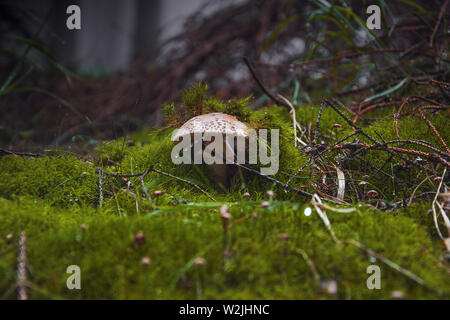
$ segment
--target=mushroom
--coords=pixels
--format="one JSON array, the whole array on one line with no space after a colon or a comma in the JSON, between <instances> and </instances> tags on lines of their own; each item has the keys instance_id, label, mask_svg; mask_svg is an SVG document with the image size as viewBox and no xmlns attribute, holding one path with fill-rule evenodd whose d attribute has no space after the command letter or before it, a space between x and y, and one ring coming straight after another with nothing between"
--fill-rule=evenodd
<instances>
[{"instance_id":1,"label":"mushroom","mask_svg":"<svg viewBox=\"0 0 450 320\"><path fill-rule=\"evenodd\" d=\"M167 192L164 190L156 190L152 193L156 198L157 203L158 201L159 197L165 194Z\"/></svg>"},{"instance_id":2,"label":"mushroom","mask_svg":"<svg viewBox=\"0 0 450 320\"><path fill-rule=\"evenodd\" d=\"M206 264L206 260L202 257L197 257L196 259L195 257L194 264L194 265L198 266L202 266Z\"/></svg>"},{"instance_id":3,"label":"mushroom","mask_svg":"<svg viewBox=\"0 0 450 320\"><path fill-rule=\"evenodd\" d=\"M270 207L270 202L266 201L263 201L261 204L262 208L266 209Z\"/></svg>"},{"instance_id":4,"label":"mushroom","mask_svg":"<svg viewBox=\"0 0 450 320\"><path fill-rule=\"evenodd\" d=\"M378 193L376 190L369 190L368 192L367 190L366 196L370 198L374 198L378 197L379 194Z\"/></svg>"},{"instance_id":5,"label":"mushroom","mask_svg":"<svg viewBox=\"0 0 450 320\"><path fill-rule=\"evenodd\" d=\"M236 155L239 157L247 148L248 134L249 127L244 123L236 119L236 117L222 113L211 113L200 115L192 118L185 123L176 131L172 137L172 141L177 145L187 137L189 137L191 153L189 163L199 164L205 161L219 185L226 186L231 173L229 165L233 163ZM218 144L207 147L215 142L212 137L221 136L223 142L222 149L222 153L217 151ZM211 151L212 158L206 158L205 151L209 151L214 150L214 156ZM172 150L172 155L178 156L180 149ZM185 156L185 152L188 148L183 148L183 159ZM233 143L236 137L237 143Z\"/></svg>"},{"instance_id":6,"label":"mushroom","mask_svg":"<svg viewBox=\"0 0 450 320\"><path fill-rule=\"evenodd\" d=\"M267 190L266 193L266 197L270 198L271 200L274 196L274 192L271 190Z\"/></svg>"},{"instance_id":7,"label":"mushroom","mask_svg":"<svg viewBox=\"0 0 450 320\"><path fill-rule=\"evenodd\" d=\"M136 234L133 238L133 244L136 245L143 245L145 242L145 236L143 232L140 232Z\"/></svg>"}]
</instances>

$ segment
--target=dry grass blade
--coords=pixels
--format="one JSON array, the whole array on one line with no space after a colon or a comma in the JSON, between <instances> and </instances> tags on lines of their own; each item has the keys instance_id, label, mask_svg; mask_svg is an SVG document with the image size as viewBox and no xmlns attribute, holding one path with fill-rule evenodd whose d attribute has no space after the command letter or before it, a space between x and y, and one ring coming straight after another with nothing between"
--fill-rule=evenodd
<instances>
[{"instance_id":1,"label":"dry grass blade","mask_svg":"<svg viewBox=\"0 0 450 320\"><path fill-rule=\"evenodd\" d=\"M145 176L149 173L149 170L146 170L141 176L140 178L141 184L143 191L146 196L150 206L151 206L152 210L156 210L155 209L153 206L151 197L148 192L147 187L146 188L144 180Z\"/></svg>"},{"instance_id":2,"label":"dry grass blade","mask_svg":"<svg viewBox=\"0 0 450 320\"><path fill-rule=\"evenodd\" d=\"M345 188L345 184L346 184L344 172L341 170L336 166L335 166L337 174L338 184L338 188L336 196L339 200L343 201L344 200Z\"/></svg>"},{"instance_id":3,"label":"dry grass blade","mask_svg":"<svg viewBox=\"0 0 450 320\"><path fill-rule=\"evenodd\" d=\"M442 234L439 228L437 217L437 214L435 206L437 203L437 199L440 192L447 169L445 168L442 176L437 190L436 191L435 197L432 203L433 220L434 220L435 227L440 238L444 241L445 241L445 237Z\"/></svg>"},{"instance_id":4,"label":"dry grass blade","mask_svg":"<svg viewBox=\"0 0 450 320\"><path fill-rule=\"evenodd\" d=\"M340 244L341 242L336 236L331 226L331 224L325 212L325 208L323 207L322 202L320 198L317 194L314 194L312 198L312 203L315 208L317 213L324 223L329 232L332 238L336 243Z\"/></svg>"},{"instance_id":5,"label":"dry grass blade","mask_svg":"<svg viewBox=\"0 0 450 320\"><path fill-rule=\"evenodd\" d=\"M355 246L363 250L368 254L380 260L387 265L392 268L396 270L421 285L425 285L425 283L423 279L417 276L408 270L405 269L388 259L372 250L372 249L366 247L361 243L353 239L350 239L346 241L346 242Z\"/></svg>"},{"instance_id":6,"label":"dry grass blade","mask_svg":"<svg viewBox=\"0 0 450 320\"><path fill-rule=\"evenodd\" d=\"M294 251L297 253L301 255L310 268L313 274L316 281L319 282L320 280L320 276L315 265L308 255L303 249L298 248Z\"/></svg>"},{"instance_id":7,"label":"dry grass blade","mask_svg":"<svg viewBox=\"0 0 450 320\"><path fill-rule=\"evenodd\" d=\"M297 128L298 124L296 120L296 116L295 109L291 102L283 96L280 94L278 94L277 97L284 101L290 108L291 109L290 114L292 118L293 122L294 138L294 146L296 149L297 145L297 141L301 143L301 144L305 146L307 144L297 138Z\"/></svg>"}]
</instances>

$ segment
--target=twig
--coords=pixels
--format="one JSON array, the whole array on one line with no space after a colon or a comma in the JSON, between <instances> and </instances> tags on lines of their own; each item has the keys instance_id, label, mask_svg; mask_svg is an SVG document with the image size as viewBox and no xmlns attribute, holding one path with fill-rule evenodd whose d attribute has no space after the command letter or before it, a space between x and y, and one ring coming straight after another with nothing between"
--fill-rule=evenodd
<instances>
[{"instance_id":1,"label":"twig","mask_svg":"<svg viewBox=\"0 0 450 320\"><path fill-rule=\"evenodd\" d=\"M9 150L4 149L0 148L0 157L4 156L5 155L14 155L28 157L42 157L42 155L40 154L34 153L20 152Z\"/></svg>"},{"instance_id":2,"label":"twig","mask_svg":"<svg viewBox=\"0 0 450 320\"><path fill-rule=\"evenodd\" d=\"M416 282L421 285L425 285L425 281L408 270L405 269L388 259L372 250L372 249L368 248L361 243L353 239L348 239L350 240L346 240L346 242L355 246L363 250L368 254L380 260L386 264L390 267Z\"/></svg>"},{"instance_id":3,"label":"twig","mask_svg":"<svg viewBox=\"0 0 450 320\"><path fill-rule=\"evenodd\" d=\"M294 141L294 146L296 149L297 145L297 125L295 109L291 102L290 101L280 94L278 94L277 97L284 101L289 107L291 110L291 112L290 112L293 119ZM303 145L307 145L302 141L300 139L300 141Z\"/></svg>"},{"instance_id":4,"label":"twig","mask_svg":"<svg viewBox=\"0 0 450 320\"><path fill-rule=\"evenodd\" d=\"M281 105L290 108L290 106L283 101L282 101L278 99L268 91L262 83L257 76L255 71L252 65L246 56L243 59L248 68L254 79L258 85L266 95L278 105Z\"/></svg>"},{"instance_id":5,"label":"twig","mask_svg":"<svg viewBox=\"0 0 450 320\"><path fill-rule=\"evenodd\" d=\"M406 149L397 147L387 147L388 142L383 143L377 143L373 145L365 143L346 143L341 145L337 145L332 148L332 150L347 149L354 151L353 156L363 152L363 151L372 149L383 150L388 152L392 154L393 152L398 158L407 159L404 157L400 156L399 152L400 153L412 155L421 157L433 162L440 163L447 167L450 167L450 163L446 159L440 155L435 153L429 153L421 151L415 150ZM428 171L430 170L422 166L415 163L416 166L422 167ZM408 159L409 162L413 162L412 161Z\"/></svg>"},{"instance_id":6,"label":"twig","mask_svg":"<svg viewBox=\"0 0 450 320\"><path fill-rule=\"evenodd\" d=\"M433 219L434 221L435 227L439 236L442 240L445 240L445 238L440 231L437 219L437 215L435 207L439 193L443 183L446 172L447 169L445 168L442 176L440 180L440 182L433 201L432 204Z\"/></svg>"},{"instance_id":7,"label":"twig","mask_svg":"<svg viewBox=\"0 0 450 320\"><path fill-rule=\"evenodd\" d=\"M150 207L151 205L152 210L156 210L155 209L153 206L151 197L148 192L147 187L145 185L144 180L145 176L149 173L149 170L146 170L140 177L141 184L143 191L145 194L148 200Z\"/></svg>"},{"instance_id":8,"label":"twig","mask_svg":"<svg viewBox=\"0 0 450 320\"><path fill-rule=\"evenodd\" d=\"M313 157L310 157L307 162L306 162L296 171L294 175L290 177L286 183L286 186L288 186L289 186L291 181L307 166L313 161Z\"/></svg>"},{"instance_id":9,"label":"twig","mask_svg":"<svg viewBox=\"0 0 450 320\"><path fill-rule=\"evenodd\" d=\"M394 105L398 103L398 101L390 101L388 102L381 102L370 105L366 107L358 112L353 120L353 123L356 123L360 116L376 108L380 107L384 107Z\"/></svg>"},{"instance_id":10,"label":"twig","mask_svg":"<svg viewBox=\"0 0 450 320\"><path fill-rule=\"evenodd\" d=\"M366 137L368 139L376 144L380 144L378 141L369 135L361 128L354 123L344 114L335 106L329 101L326 99L323 100L337 113L352 127L360 131L360 133ZM389 153L397 157L410 164L428 172L430 172L434 174L431 170L419 164L415 161L411 161L411 160L402 156L393 150L385 146L383 149L387 151Z\"/></svg>"},{"instance_id":11,"label":"twig","mask_svg":"<svg viewBox=\"0 0 450 320\"><path fill-rule=\"evenodd\" d=\"M270 181L280 185L284 187L285 189L289 189L296 192L297 193L303 195L303 196L312 197L312 194L308 192L299 189L291 186L275 179L269 176L261 174L261 173L256 170L253 169L245 166L236 162L234 164L244 169L260 176ZM334 203L338 203L339 202L333 200L327 199L323 199Z\"/></svg>"},{"instance_id":12,"label":"twig","mask_svg":"<svg viewBox=\"0 0 450 320\"><path fill-rule=\"evenodd\" d=\"M312 203L314 206L320 218L321 218L329 232L332 238L336 243L340 244L341 242L336 236L331 226L331 224L325 212L325 210L322 210L323 206L320 197L316 194L315 193L312 197Z\"/></svg>"},{"instance_id":13,"label":"twig","mask_svg":"<svg viewBox=\"0 0 450 320\"><path fill-rule=\"evenodd\" d=\"M430 178L428 176L418 184L414 189L409 199L410 200L406 202L406 206L412 205L411 204L414 198L415 194L420 186L424 183Z\"/></svg>"},{"instance_id":14,"label":"twig","mask_svg":"<svg viewBox=\"0 0 450 320\"><path fill-rule=\"evenodd\" d=\"M211 199L211 200L216 201L216 200L199 186L196 184L188 180L183 179L173 175L156 169L152 166L144 172L132 174L127 174L115 173L107 172L101 169L96 167L97 173L100 172L103 174L110 176L117 177L141 177L141 185L143 180L142 176L144 176L145 177L148 173L153 172L173 178L186 183L196 188ZM144 188L144 192L145 194L145 190Z\"/></svg>"},{"instance_id":15,"label":"twig","mask_svg":"<svg viewBox=\"0 0 450 320\"><path fill-rule=\"evenodd\" d=\"M438 106L423 106L417 109L420 116L432 130L437 137L443 145L447 153L450 153L450 150L434 126L426 117L422 110L425 109L446 109L446 107Z\"/></svg>"},{"instance_id":16,"label":"twig","mask_svg":"<svg viewBox=\"0 0 450 320\"><path fill-rule=\"evenodd\" d=\"M102 176L104 171L98 168L97 167L96 172L98 175L98 179L99 197L99 207L102 208L103 202L103 185Z\"/></svg>"},{"instance_id":17,"label":"twig","mask_svg":"<svg viewBox=\"0 0 450 320\"><path fill-rule=\"evenodd\" d=\"M401 139L398 131L398 121L400 117L401 112L406 103L407 103L408 99L404 99L397 112L394 116L394 126L397 138Z\"/></svg>"},{"instance_id":18,"label":"twig","mask_svg":"<svg viewBox=\"0 0 450 320\"><path fill-rule=\"evenodd\" d=\"M19 249L17 269L17 276L18 298L20 300L27 300L28 298L25 285L24 284L27 278L26 271L27 256L26 255L26 236L24 231L22 231L19 237L18 245Z\"/></svg>"},{"instance_id":19,"label":"twig","mask_svg":"<svg viewBox=\"0 0 450 320\"><path fill-rule=\"evenodd\" d=\"M345 176L342 170L341 170L336 166L335 165L338 182L338 188L337 192L336 197L337 198L342 201L344 200L345 188L346 183L345 178Z\"/></svg>"},{"instance_id":20,"label":"twig","mask_svg":"<svg viewBox=\"0 0 450 320\"><path fill-rule=\"evenodd\" d=\"M301 255L310 268L313 274L316 281L319 282L320 280L320 276L313 262L309 257L307 253L302 249L296 247L295 252Z\"/></svg>"},{"instance_id":21,"label":"twig","mask_svg":"<svg viewBox=\"0 0 450 320\"><path fill-rule=\"evenodd\" d=\"M150 171L173 178L186 183L194 187L200 191L213 201L217 201L215 199L204 190L196 184L188 180L183 179L168 173L157 170L158 169L151 168Z\"/></svg>"},{"instance_id":22,"label":"twig","mask_svg":"<svg viewBox=\"0 0 450 320\"><path fill-rule=\"evenodd\" d=\"M324 104L322 103L320 107L316 123L316 127L314 133L313 144L316 144L317 140L317 136L319 132L321 117L322 117L322 113L324 108Z\"/></svg>"},{"instance_id":23,"label":"twig","mask_svg":"<svg viewBox=\"0 0 450 320\"><path fill-rule=\"evenodd\" d=\"M440 24L446 8L449 2L449 0L446 0L441 9L439 15L438 20L433 30L433 32L430 38L429 45L430 47L434 47L433 46L434 39Z\"/></svg>"}]
</instances>

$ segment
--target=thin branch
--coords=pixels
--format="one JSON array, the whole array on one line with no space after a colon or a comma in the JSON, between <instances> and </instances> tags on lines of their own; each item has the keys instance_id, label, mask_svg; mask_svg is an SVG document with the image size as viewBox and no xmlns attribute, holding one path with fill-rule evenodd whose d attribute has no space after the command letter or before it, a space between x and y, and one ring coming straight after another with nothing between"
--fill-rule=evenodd
<instances>
[{"instance_id":1,"label":"thin branch","mask_svg":"<svg viewBox=\"0 0 450 320\"><path fill-rule=\"evenodd\" d=\"M355 246L363 250L368 254L380 260L387 265L397 271L421 285L425 285L425 283L423 279L417 276L408 270L405 269L388 259L372 250L372 249L368 248L361 243L353 239L348 239L350 240L346 240L346 242Z\"/></svg>"},{"instance_id":2,"label":"thin branch","mask_svg":"<svg viewBox=\"0 0 450 320\"><path fill-rule=\"evenodd\" d=\"M440 190L442 186L446 172L447 169L445 168L442 176L440 180L440 182L433 201L432 204L433 219L434 221L435 227L439 236L442 240L445 240L445 238L440 231L437 219L437 215L435 207L436 202L440 192Z\"/></svg>"},{"instance_id":3,"label":"thin branch","mask_svg":"<svg viewBox=\"0 0 450 320\"><path fill-rule=\"evenodd\" d=\"M153 206L151 197L148 192L146 185L145 187L144 179L146 175L151 171L147 170L140 176L141 185L143 190L148 200L150 207L151 205L152 210L156 210L155 209Z\"/></svg>"},{"instance_id":4,"label":"thin branch","mask_svg":"<svg viewBox=\"0 0 450 320\"><path fill-rule=\"evenodd\" d=\"M35 153L20 152L9 150L4 149L0 148L0 157L1 157L5 155L14 155L26 157L42 157L43 155Z\"/></svg>"},{"instance_id":5,"label":"thin branch","mask_svg":"<svg viewBox=\"0 0 450 320\"><path fill-rule=\"evenodd\" d=\"M103 204L103 185L102 176L104 172L104 171L98 168L96 168L96 172L98 175L98 179L99 197L99 207L101 208Z\"/></svg>"},{"instance_id":6,"label":"thin branch","mask_svg":"<svg viewBox=\"0 0 450 320\"><path fill-rule=\"evenodd\" d=\"M212 196L196 184L188 180L183 179L168 173L152 168L150 170L153 172L173 178L186 183L194 187L200 191L213 201L216 201Z\"/></svg>"},{"instance_id":7,"label":"thin branch","mask_svg":"<svg viewBox=\"0 0 450 320\"><path fill-rule=\"evenodd\" d=\"M432 34L430 38L429 45L430 47L434 47L433 46L434 39L440 24L443 16L445 12L447 6L449 2L449 0L446 0L441 9L439 14L438 21L437 21Z\"/></svg>"},{"instance_id":8,"label":"thin branch","mask_svg":"<svg viewBox=\"0 0 450 320\"><path fill-rule=\"evenodd\" d=\"M265 94L278 105L280 105L290 108L288 104L285 103L285 102L278 99L273 95L271 94L269 90L267 90L257 76L255 71L252 65L248 59L247 57L243 57L244 61L248 68L251 74L258 85Z\"/></svg>"},{"instance_id":9,"label":"thin branch","mask_svg":"<svg viewBox=\"0 0 450 320\"><path fill-rule=\"evenodd\" d=\"M143 180L142 176L144 176L145 177L148 173L153 172L173 178L186 183L194 187L210 198L211 200L216 201L215 199L199 186L196 184L190 181L173 175L156 169L152 166L150 168L143 172L142 173L130 174L113 173L104 171L100 168L96 168L100 172L103 174L110 176L117 177L141 177L141 185ZM145 190L144 188L144 192L145 194ZM149 195L147 198L148 199Z\"/></svg>"},{"instance_id":10,"label":"thin branch","mask_svg":"<svg viewBox=\"0 0 450 320\"><path fill-rule=\"evenodd\" d=\"M20 235L18 244L19 248L19 252L17 262L17 280L18 296L18 300L27 300L28 298L25 285L24 285L27 279L26 270L27 259L26 252L26 236L23 230Z\"/></svg>"}]
</instances>

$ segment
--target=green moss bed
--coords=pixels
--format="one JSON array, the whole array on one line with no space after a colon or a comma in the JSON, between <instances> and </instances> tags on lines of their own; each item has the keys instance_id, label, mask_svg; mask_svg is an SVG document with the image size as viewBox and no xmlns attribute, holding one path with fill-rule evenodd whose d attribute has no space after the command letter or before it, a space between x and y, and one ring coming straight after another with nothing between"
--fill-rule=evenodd
<instances>
[{"instance_id":1,"label":"green moss bed","mask_svg":"<svg viewBox=\"0 0 450 320\"><path fill-rule=\"evenodd\" d=\"M26 290L31 299L366 299L390 299L394 292L400 291L406 299L450 299L449 263L446 259L446 251L434 228L429 201L417 198L409 206L399 205L399 199L408 197L425 177L424 173L413 168L402 170L394 165L400 161L393 159L385 169L394 177L387 179L357 160L343 163L357 186L359 181L367 181L366 188L377 190L380 196L375 202L383 201L385 210L374 209L374 201L357 199L347 180L345 204L339 205L328 203L326 212L338 242L333 238L308 197L298 195L249 172L237 171L226 190L219 188L203 166L174 165L170 158L172 128L167 127L137 133L112 141L105 142L91 155L82 157L61 151L37 158L6 156L0 158L0 298L14 300L17 296L17 245L20 232L26 232L27 274ZM210 98L201 101L205 111L227 111L250 123L281 130L280 170L274 178L286 182L309 157L294 147L292 125L287 108L273 106L255 111L244 109L248 99L222 103ZM109 172L128 174L143 172L152 165L157 169L196 183L213 197L215 202L189 184L152 172L144 178L145 186L150 194L157 189L167 191L164 195L153 199L153 209L147 201L139 177L126 178L102 176L103 201L100 207L97 167ZM411 116L399 121L399 129L404 138L428 140L439 147L439 141L420 118ZM324 109L319 131L326 137L342 137L353 131L331 108ZM391 109L377 120L364 125L365 130L373 135L377 131L387 140L395 138ZM297 119L302 126L312 123L314 128L319 106L303 106L297 109ZM78 265L81 269L81 290L69 290L66 285L68 265ZM368 290L366 283L368 278L367 268L375 263L381 269L381 289ZM448 117L439 113L428 117L448 143ZM292 185L314 193L314 186L308 186L308 167L293 180ZM388 158L384 151L372 150L363 155L378 167ZM430 179L417 188L416 194L437 189L437 183ZM229 205L230 220L226 230L220 215L220 206ZM174 122L182 120L173 107L169 104L165 109ZM326 154L326 161L337 161L343 151L334 151ZM337 292L325 288L330 281L337 281ZM377 256L355 245L354 240L375 252ZM193 102L185 101L185 105L198 104L199 98L191 95ZM264 194L270 189L274 191L274 196L268 200ZM134 236L142 232L145 240L137 241ZM262 208L261 201L270 201L270 207ZM144 256L149 258L150 264L141 263ZM337 122L343 127L338 130L332 128ZM307 207L312 209L311 215L304 215ZM248 200L241 195L246 192L251 193ZM337 179L331 173L326 179Z\"/></svg>"}]
</instances>

